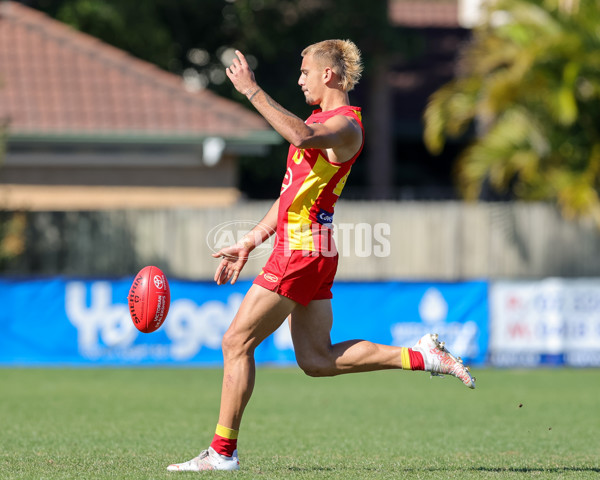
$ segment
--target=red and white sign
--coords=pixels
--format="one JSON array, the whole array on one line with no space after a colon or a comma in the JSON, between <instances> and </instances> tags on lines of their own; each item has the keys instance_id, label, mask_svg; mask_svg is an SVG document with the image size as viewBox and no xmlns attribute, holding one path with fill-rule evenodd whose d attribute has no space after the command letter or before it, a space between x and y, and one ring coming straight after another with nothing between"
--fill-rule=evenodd
<instances>
[{"instance_id":1,"label":"red and white sign","mask_svg":"<svg viewBox=\"0 0 600 480\"><path fill-rule=\"evenodd\" d=\"M600 365L600 279L556 279L552 278L538 281L506 281L494 282L490 288L490 360L492 364L499 365L535 364L544 363L565 363L573 365Z\"/></svg>"}]
</instances>

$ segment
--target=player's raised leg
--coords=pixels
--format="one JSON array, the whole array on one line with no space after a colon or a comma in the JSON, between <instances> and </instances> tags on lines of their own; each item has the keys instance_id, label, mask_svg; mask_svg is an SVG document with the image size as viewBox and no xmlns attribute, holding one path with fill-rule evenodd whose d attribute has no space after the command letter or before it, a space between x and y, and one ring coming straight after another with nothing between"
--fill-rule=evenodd
<instances>
[{"instance_id":1,"label":"player's raised leg","mask_svg":"<svg viewBox=\"0 0 600 480\"><path fill-rule=\"evenodd\" d=\"M335 344L331 343L330 333L333 322L333 316L330 300L313 300L306 306L298 305L290 317L290 329L297 361L299 365L308 376L331 376L347 373L362 372L386 369L402 368L400 348L378 344L363 340L350 340Z\"/></svg>"},{"instance_id":2,"label":"player's raised leg","mask_svg":"<svg viewBox=\"0 0 600 480\"><path fill-rule=\"evenodd\" d=\"M348 373L363 372L389 369L424 370L435 374L448 374L458 377L467 387L474 388L475 384L467 369L459 359L450 354L438 340L436 335L426 334L413 348L399 347L378 344L363 340L350 340L334 344L331 343L330 334L333 318L330 300L315 300L304 306L298 305L291 315L290 328L298 364L309 376L330 376Z\"/></svg>"},{"instance_id":3,"label":"player's raised leg","mask_svg":"<svg viewBox=\"0 0 600 480\"><path fill-rule=\"evenodd\" d=\"M222 346L224 361L224 368L219 419L214 438L209 448L190 461L179 464L172 464L166 469L173 471L232 470L240 469L237 451L237 436L244 410L252 394L255 381L255 367L254 352L257 346L280 326L297 304L291 300L257 285L252 285L245 297L233 321L224 336Z\"/></svg>"},{"instance_id":4,"label":"player's raised leg","mask_svg":"<svg viewBox=\"0 0 600 480\"><path fill-rule=\"evenodd\" d=\"M462 364L462 359L451 354L445 347L445 342L440 342L437 334L425 334L412 349L419 352L423 355L425 370L429 371L433 375L441 375L446 374L454 376L461 380L467 387L475 389L475 380L471 375L468 367Z\"/></svg>"}]
</instances>

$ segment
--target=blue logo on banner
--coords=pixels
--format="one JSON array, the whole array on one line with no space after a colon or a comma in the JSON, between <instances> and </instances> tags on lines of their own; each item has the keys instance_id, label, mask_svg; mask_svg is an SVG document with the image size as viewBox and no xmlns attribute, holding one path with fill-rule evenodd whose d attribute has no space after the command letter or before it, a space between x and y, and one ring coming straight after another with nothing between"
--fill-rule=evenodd
<instances>
[{"instance_id":1,"label":"blue logo on banner","mask_svg":"<svg viewBox=\"0 0 600 480\"><path fill-rule=\"evenodd\" d=\"M370 339L380 343L411 347L426 333L438 333L452 352L470 363L483 363L486 358L489 335L488 330L488 282L475 281L460 283L418 283L390 282L349 284L341 283L333 286L334 297L333 306L335 316L333 332L337 334L339 326L345 328L341 335L334 335L336 342L349 338L361 338Z\"/></svg>"}]
</instances>

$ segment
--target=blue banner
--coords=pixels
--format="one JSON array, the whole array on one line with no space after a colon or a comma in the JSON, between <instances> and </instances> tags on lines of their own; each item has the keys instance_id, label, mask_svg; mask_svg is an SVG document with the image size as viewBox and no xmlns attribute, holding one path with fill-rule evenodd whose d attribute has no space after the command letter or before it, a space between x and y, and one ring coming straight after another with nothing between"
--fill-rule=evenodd
<instances>
[{"instance_id":1,"label":"blue banner","mask_svg":"<svg viewBox=\"0 0 600 480\"><path fill-rule=\"evenodd\" d=\"M166 321L158 331L150 334L140 333L132 324L127 305L127 296L132 279L108 280L56 279L0 280L0 299L4 307L0 317L0 365L218 365L222 363L221 340L250 285L249 281L238 282L235 286L218 286L213 283L170 280L171 294L171 307ZM360 338L374 342L402 346L411 346L426 332L438 332L451 350L471 363L481 363L486 359L488 339L488 282L440 283L373 282L339 282L334 285L332 342ZM280 329L263 342L256 352L256 362L285 364L295 362L292 341L286 322Z\"/></svg>"},{"instance_id":2,"label":"blue banner","mask_svg":"<svg viewBox=\"0 0 600 480\"><path fill-rule=\"evenodd\" d=\"M333 342L341 341L350 338L362 338L380 343L412 347L424 333L438 333L450 351L460 356L468 363L480 364L485 362L489 336L488 283L481 281L455 283L361 282L354 283L342 282L334 286L333 309L334 313Z\"/></svg>"}]
</instances>

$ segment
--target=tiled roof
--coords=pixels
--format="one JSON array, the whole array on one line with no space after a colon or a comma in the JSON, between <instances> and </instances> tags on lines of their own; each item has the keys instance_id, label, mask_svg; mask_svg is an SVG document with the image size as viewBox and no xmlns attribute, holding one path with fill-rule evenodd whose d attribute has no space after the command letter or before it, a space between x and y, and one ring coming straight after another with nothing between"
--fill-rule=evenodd
<instances>
[{"instance_id":1,"label":"tiled roof","mask_svg":"<svg viewBox=\"0 0 600 480\"><path fill-rule=\"evenodd\" d=\"M389 0L389 13L390 21L395 25L416 28L459 28L458 13L458 0Z\"/></svg>"},{"instance_id":2,"label":"tiled roof","mask_svg":"<svg viewBox=\"0 0 600 480\"><path fill-rule=\"evenodd\" d=\"M0 124L8 122L10 135L54 137L114 137L131 136L136 138L167 137L171 138L217 136L234 139L269 138L273 141L272 130L261 117L237 103L218 96L206 90L191 94L184 87L182 78L136 58L95 38L77 31L35 10L11 1L0 1Z\"/></svg>"}]
</instances>

